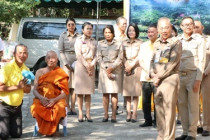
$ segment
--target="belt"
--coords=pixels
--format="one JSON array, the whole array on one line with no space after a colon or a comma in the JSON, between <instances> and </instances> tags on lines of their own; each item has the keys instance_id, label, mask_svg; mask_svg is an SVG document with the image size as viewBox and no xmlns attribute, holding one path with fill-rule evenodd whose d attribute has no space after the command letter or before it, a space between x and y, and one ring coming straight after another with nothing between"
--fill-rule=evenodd
<instances>
[{"instance_id":1,"label":"belt","mask_svg":"<svg viewBox=\"0 0 210 140\"><path fill-rule=\"evenodd\" d=\"M71 54L75 54L75 51L70 51L68 52L65 53Z\"/></svg>"},{"instance_id":2,"label":"belt","mask_svg":"<svg viewBox=\"0 0 210 140\"><path fill-rule=\"evenodd\" d=\"M88 62L92 62L93 59L92 58L91 58L84 59Z\"/></svg>"},{"instance_id":3,"label":"belt","mask_svg":"<svg viewBox=\"0 0 210 140\"><path fill-rule=\"evenodd\" d=\"M186 76L194 72L197 72L194 70L190 70L192 71L179 71L179 74L182 76Z\"/></svg>"},{"instance_id":4,"label":"belt","mask_svg":"<svg viewBox=\"0 0 210 140\"><path fill-rule=\"evenodd\" d=\"M8 106L13 108L17 108L21 106L22 106L23 100L20 106L12 106L8 104L1 100L0 99L0 104L4 106Z\"/></svg>"}]
</instances>

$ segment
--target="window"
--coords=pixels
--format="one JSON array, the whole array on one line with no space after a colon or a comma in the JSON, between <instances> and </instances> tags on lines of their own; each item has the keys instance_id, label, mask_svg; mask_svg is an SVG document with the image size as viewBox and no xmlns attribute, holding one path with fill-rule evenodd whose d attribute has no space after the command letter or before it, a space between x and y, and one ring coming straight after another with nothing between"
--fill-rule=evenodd
<instances>
[{"instance_id":1,"label":"window","mask_svg":"<svg viewBox=\"0 0 210 140\"><path fill-rule=\"evenodd\" d=\"M59 39L60 34L66 30L66 26L65 23L54 23L38 22L25 22L23 26L23 38L28 39Z\"/></svg>"}]
</instances>

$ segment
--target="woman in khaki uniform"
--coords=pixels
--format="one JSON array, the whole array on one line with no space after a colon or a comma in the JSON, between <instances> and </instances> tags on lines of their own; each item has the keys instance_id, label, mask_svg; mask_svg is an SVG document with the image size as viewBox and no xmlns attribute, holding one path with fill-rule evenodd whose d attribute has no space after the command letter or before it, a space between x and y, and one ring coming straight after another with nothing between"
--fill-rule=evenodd
<instances>
[{"instance_id":1,"label":"woman in khaki uniform","mask_svg":"<svg viewBox=\"0 0 210 140\"><path fill-rule=\"evenodd\" d=\"M80 37L78 37L75 43L75 49L77 61L76 60L75 73L75 92L78 96L77 97L79 112L79 116L78 120L79 122L83 122L83 116L82 112L83 102L83 96L85 97L86 113L85 118L88 122L92 122L90 114L90 110L91 96L94 92L95 86L95 74L96 54L96 42L94 38L90 38L93 32L93 26L90 22L86 22L82 25L82 29L83 35Z\"/></svg>"},{"instance_id":2,"label":"woman in khaki uniform","mask_svg":"<svg viewBox=\"0 0 210 140\"><path fill-rule=\"evenodd\" d=\"M138 39L137 39L139 35L139 30L136 24L131 24L128 26L127 35L128 39L123 42L124 57L123 60L125 69L124 73L123 86L123 96L126 97L127 117L126 121L135 123L136 121L137 115L136 110L137 112L138 100L138 96L140 96L140 91L141 87L140 80L140 74L141 70L138 61L138 54L140 50L140 46L142 42ZM131 117L131 99L133 96L133 114Z\"/></svg>"},{"instance_id":3,"label":"woman in khaki uniform","mask_svg":"<svg viewBox=\"0 0 210 140\"><path fill-rule=\"evenodd\" d=\"M64 70L69 76L69 88L70 94L67 95L66 99L68 111L68 115L77 115L76 111L75 110L75 106L76 96L74 92L74 70L73 66L75 61L76 61L75 49L74 48L75 41L76 39L79 35L76 31L76 23L74 19L72 18L70 18L66 20L66 23L67 31L61 34L59 40L58 46L60 54L61 60L61 66ZM71 95L71 108L69 104L69 99Z\"/></svg>"},{"instance_id":4,"label":"woman in khaki uniform","mask_svg":"<svg viewBox=\"0 0 210 140\"><path fill-rule=\"evenodd\" d=\"M109 95L111 94L112 109L112 113L111 122L115 123L116 121L116 112L118 100L118 93L122 93L122 73L120 65L122 63L123 55L123 51L121 42L117 42L114 38L114 29L112 25L107 25L103 30L105 40L100 41L98 45L98 59L100 67L99 78L99 82L98 91L99 93L103 93L103 97L104 115L103 122L107 122L109 117L108 115L109 101Z\"/></svg>"}]
</instances>

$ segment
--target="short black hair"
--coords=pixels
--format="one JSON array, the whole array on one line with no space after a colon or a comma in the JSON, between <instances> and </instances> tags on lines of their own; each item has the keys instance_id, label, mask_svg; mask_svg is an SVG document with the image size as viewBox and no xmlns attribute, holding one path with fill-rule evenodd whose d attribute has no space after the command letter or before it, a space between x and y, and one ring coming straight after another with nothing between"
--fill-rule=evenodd
<instances>
[{"instance_id":1,"label":"short black hair","mask_svg":"<svg viewBox=\"0 0 210 140\"><path fill-rule=\"evenodd\" d=\"M133 27L135 31L136 35L135 38L138 38L139 34L139 29L137 25L138 24L132 23L128 26L127 31L127 37L130 38L128 34L129 28L129 27Z\"/></svg>"},{"instance_id":2,"label":"short black hair","mask_svg":"<svg viewBox=\"0 0 210 140\"><path fill-rule=\"evenodd\" d=\"M151 24L147 27L150 28L156 28L157 30L157 23L152 23L154 24Z\"/></svg>"},{"instance_id":3,"label":"short black hair","mask_svg":"<svg viewBox=\"0 0 210 140\"><path fill-rule=\"evenodd\" d=\"M85 22L86 23L83 23L82 27L83 31L85 27L87 25L90 25L93 29L93 24L92 24L89 22Z\"/></svg>"},{"instance_id":4,"label":"short black hair","mask_svg":"<svg viewBox=\"0 0 210 140\"><path fill-rule=\"evenodd\" d=\"M113 25L106 25L103 29L103 34L105 30L106 29L110 29L110 30L114 37L115 37L114 29Z\"/></svg>"},{"instance_id":5,"label":"short black hair","mask_svg":"<svg viewBox=\"0 0 210 140\"><path fill-rule=\"evenodd\" d=\"M76 22L74 18L67 18L66 21L66 26L69 21L75 22L74 23L75 25L76 26ZM78 29L75 27L75 31Z\"/></svg>"},{"instance_id":6,"label":"short black hair","mask_svg":"<svg viewBox=\"0 0 210 140\"><path fill-rule=\"evenodd\" d=\"M25 45L20 43L21 44L18 44L16 45L14 50L14 54L16 54L17 48L17 47L22 46L20 47L24 47L28 49L29 48Z\"/></svg>"},{"instance_id":7,"label":"short black hair","mask_svg":"<svg viewBox=\"0 0 210 140\"><path fill-rule=\"evenodd\" d=\"M193 22L194 25L194 19L190 16L185 16L187 17L183 17L181 21L181 25L182 23L185 19L191 19Z\"/></svg>"}]
</instances>

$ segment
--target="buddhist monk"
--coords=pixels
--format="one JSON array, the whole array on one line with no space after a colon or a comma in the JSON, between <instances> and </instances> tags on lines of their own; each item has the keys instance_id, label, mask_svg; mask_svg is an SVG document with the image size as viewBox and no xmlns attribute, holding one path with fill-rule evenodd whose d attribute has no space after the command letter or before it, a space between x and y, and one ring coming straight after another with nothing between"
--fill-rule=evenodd
<instances>
[{"instance_id":1,"label":"buddhist monk","mask_svg":"<svg viewBox=\"0 0 210 140\"><path fill-rule=\"evenodd\" d=\"M69 94L68 81L68 76L61 68L56 65L58 61L58 59L57 54L53 51L48 51L45 60L47 64L47 67L39 69L36 73L34 84L34 88L33 93L35 97L33 101L33 103L31 107L31 112L33 117L36 118L38 125L40 134L50 136L56 134L57 127L61 119L65 117L66 115L65 107L67 106L66 101L65 99L67 94Z\"/></svg>"}]
</instances>

